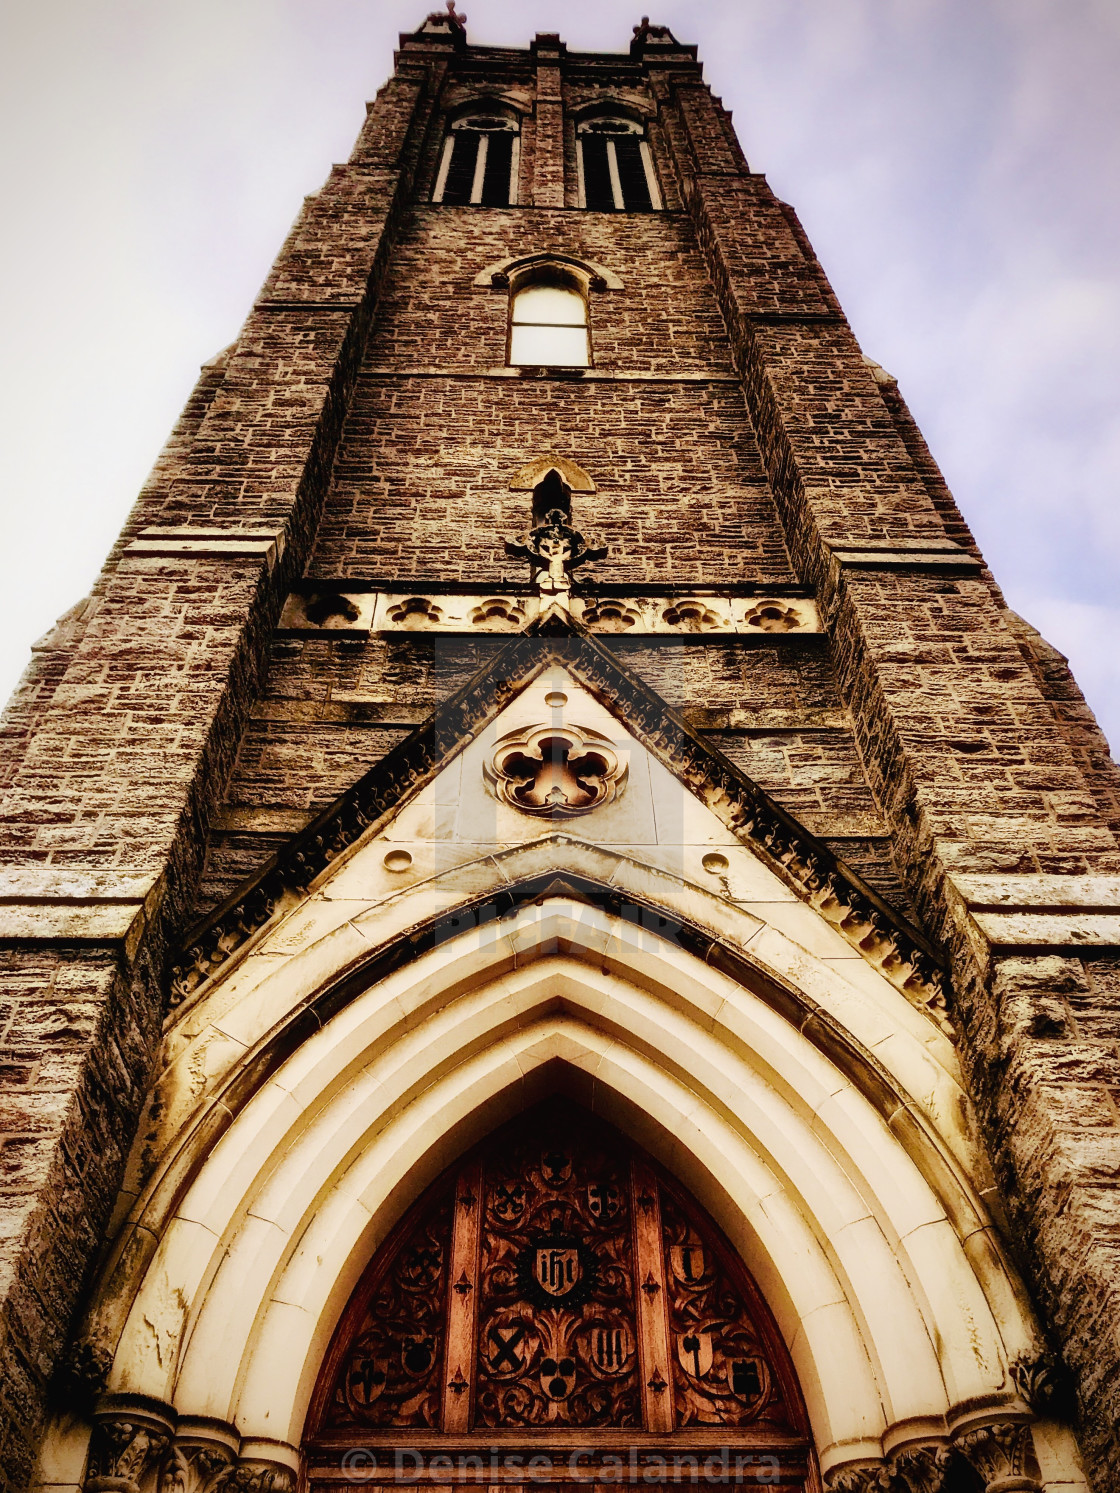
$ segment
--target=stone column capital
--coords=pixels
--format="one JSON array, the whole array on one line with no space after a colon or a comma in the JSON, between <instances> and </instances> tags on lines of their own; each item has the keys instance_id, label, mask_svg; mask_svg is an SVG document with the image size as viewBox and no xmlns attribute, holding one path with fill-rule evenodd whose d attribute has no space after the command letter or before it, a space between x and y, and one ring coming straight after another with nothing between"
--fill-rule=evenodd
<instances>
[{"instance_id":1,"label":"stone column capital","mask_svg":"<svg viewBox=\"0 0 1120 1493\"><path fill-rule=\"evenodd\" d=\"M985 1420L973 1419L953 1429L952 1446L984 1480L986 1493L1042 1493L1042 1485L1033 1447L1029 1416L1010 1412L1001 1415L997 1412Z\"/></svg>"},{"instance_id":2,"label":"stone column capital","mask_svg":"<svg viewBox=\"0 0 1120 1493\"><path fill-rule=\"evenodd\" d=\"M141 1396L116 1395L103 1398L96 1409L83 1493L139 1493L158 1470L171 1444L177 1421L176 1411L164 1402Z\"/></svg>"}]
</instances>

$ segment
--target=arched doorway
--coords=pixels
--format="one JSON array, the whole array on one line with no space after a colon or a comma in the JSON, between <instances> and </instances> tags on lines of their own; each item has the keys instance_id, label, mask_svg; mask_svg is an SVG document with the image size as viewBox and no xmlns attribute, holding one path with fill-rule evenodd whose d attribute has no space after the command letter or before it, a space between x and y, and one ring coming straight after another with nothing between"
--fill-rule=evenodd
<instances>
[{"instance_id":1,"label":"arched doorway","mask_svg":"<svg viewBox=\"0 0 1120 1493\"><path fill-rule=\"evenodd\" d=\"M711 1219L686 1189L629 1140L567 1098L554 1096L501 1129L445 1173L412 1209L371 1261L338 1324L309 1408L304 1448L309 1485L316 1489L358 1482L378 1487L655 1486L694 1482L816 1490L820 1485L804 1403L785 1345L753 1280Z\"/></svg>"}]
</instances>

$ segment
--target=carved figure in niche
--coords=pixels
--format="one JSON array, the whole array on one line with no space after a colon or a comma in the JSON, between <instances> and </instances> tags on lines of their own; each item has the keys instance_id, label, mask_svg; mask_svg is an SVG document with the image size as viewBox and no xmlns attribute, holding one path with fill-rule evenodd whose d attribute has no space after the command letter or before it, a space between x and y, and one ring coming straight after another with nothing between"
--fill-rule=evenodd
<instances>
[{"instance_id":1,"label":"carved figure in niche","mask_svg":"<svg viewBox=\"0 0 1120 1493\"><path fill-rule=\"evenodd\" d=\"M524 812L541 817L566 818L584 814L617 798L624 789L628 768L607 737L589 728L569 726L540 726L503 736L484 770L485 781L498 799Z\"/></svg>"},{"instance_id":2,"label":"carved figure in niche","mask_svg":"<svg viewBox=\"0 0 1120 1493\"><path fill-rule=\"evenodd\" d=\"M773 602L762 602L751 608L746 614L744 620L746 625L770 632L783 632L796 629L801 626L801 620L797 612L793 608Z\"/></svg>"},{"instance_id":3,"label":"carved figure in niche","mask_svg":"<svg viewBox=\"0 0 1120 1493\"><path fill-rule=\"evenodd\" d=\"M427 597L410 597L389 607L387 613L388 619L394 624L403 628L416 629L438 624L442 619L442 609Z\"/></svg>"},{"instance_id":4,"label":"carved figure in niche","mask_svg":"<svg viewBox=\"0 0 1120 1493\"><path fill-rule=\"evenodd\" d=\"M542 596L558 600L564 605L571 589L574 572L579 566L606 557L607 547L591 548L586 545L582 534L570 525L572 491L555 467L551 467L533 490L533 527L519 542L506 541L506 551L510 556L527 560L532 567L532 579Z\"/></svg>"}]
</instances>

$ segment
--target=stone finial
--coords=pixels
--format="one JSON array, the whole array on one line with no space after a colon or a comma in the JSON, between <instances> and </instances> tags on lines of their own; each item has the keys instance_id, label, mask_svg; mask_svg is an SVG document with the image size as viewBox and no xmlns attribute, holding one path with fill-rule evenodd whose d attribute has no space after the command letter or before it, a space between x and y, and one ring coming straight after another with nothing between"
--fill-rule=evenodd
<instances>
[{"instance_id":1,"label":"stone finial","mask_svg":"<svg viewBox=\"0 0 1120 1493\"><path fill-rule=\"evenodd\" d=\"M643 16L639 25L633 27L633 38L630 48L632 54L640 51L648 45L676 47L680 45L668 26L651 24L648 16Z\"/></svg>"}]
</instances>

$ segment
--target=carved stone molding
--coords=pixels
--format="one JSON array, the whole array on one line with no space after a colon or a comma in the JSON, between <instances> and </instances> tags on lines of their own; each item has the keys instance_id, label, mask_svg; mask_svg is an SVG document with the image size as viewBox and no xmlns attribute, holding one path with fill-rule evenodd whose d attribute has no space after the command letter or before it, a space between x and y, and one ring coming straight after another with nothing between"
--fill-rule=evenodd
<instances>
[{"instance_id":1,"label":"carved stone molding","mask_svg":"<svg viewBox=\"0 0 1120 1493\"><path fill-rule=\"evenodd\" d=\"M563 726L535 726L503 737L484 766L484 776L490 790L501 801L525 813L548 818L569 818L584 814L613 801L624 791L628 768L607 737L589 727Z\"/></svg>"},{"instance_id":2,"label":"carved stone molding","mask_svg":"<svg viewBox=\"0 0 1120 1493\"><path fill-rule=\"evenodd\" d=\"M1034 1452L1029 1420L1008 1418L971 1426L967 1429L953 1432L953 1446L984 1481L986 1493L1042 1493L1042 1485Z\"/></svg>"},{"instance_id":3,"label":"carved stone molding","mask_svg":"<svg viewBox=\"0 0 1120 1493\"><path fill-rule=\"evenodd\" d=\"M360 642L374 633L421 632L465 634L520 631L556 599L555 576L541 594L450 592L427 595L353 590L353 582L303 582L287 596L279 624L280 637L316 636ZM822 633L817 605L810 599L796 596L741 597L702 592L665 596L601 594L593 589L568 595L572 558L554 555L561 573L558 584L573 614L593 632L638 635L687 635L707 638L804 636ZM599 552L586 550L577 564ZM561 550L566 553L567 540L560 534Z\"/></svg>"},{"instance_id":4,"label":"carved stone molding","mask_svg":"<svg viewBox=\"0 0 1120 1493\"><path fill-rule=\"evenodd\" d=\"M83 1493L138 1493L150 1486L171 1443L175 1425L175 1411L159 1402L138 1397L114 1397L100 1407L95 1416Z\"/></svg>"}]
</instances>

